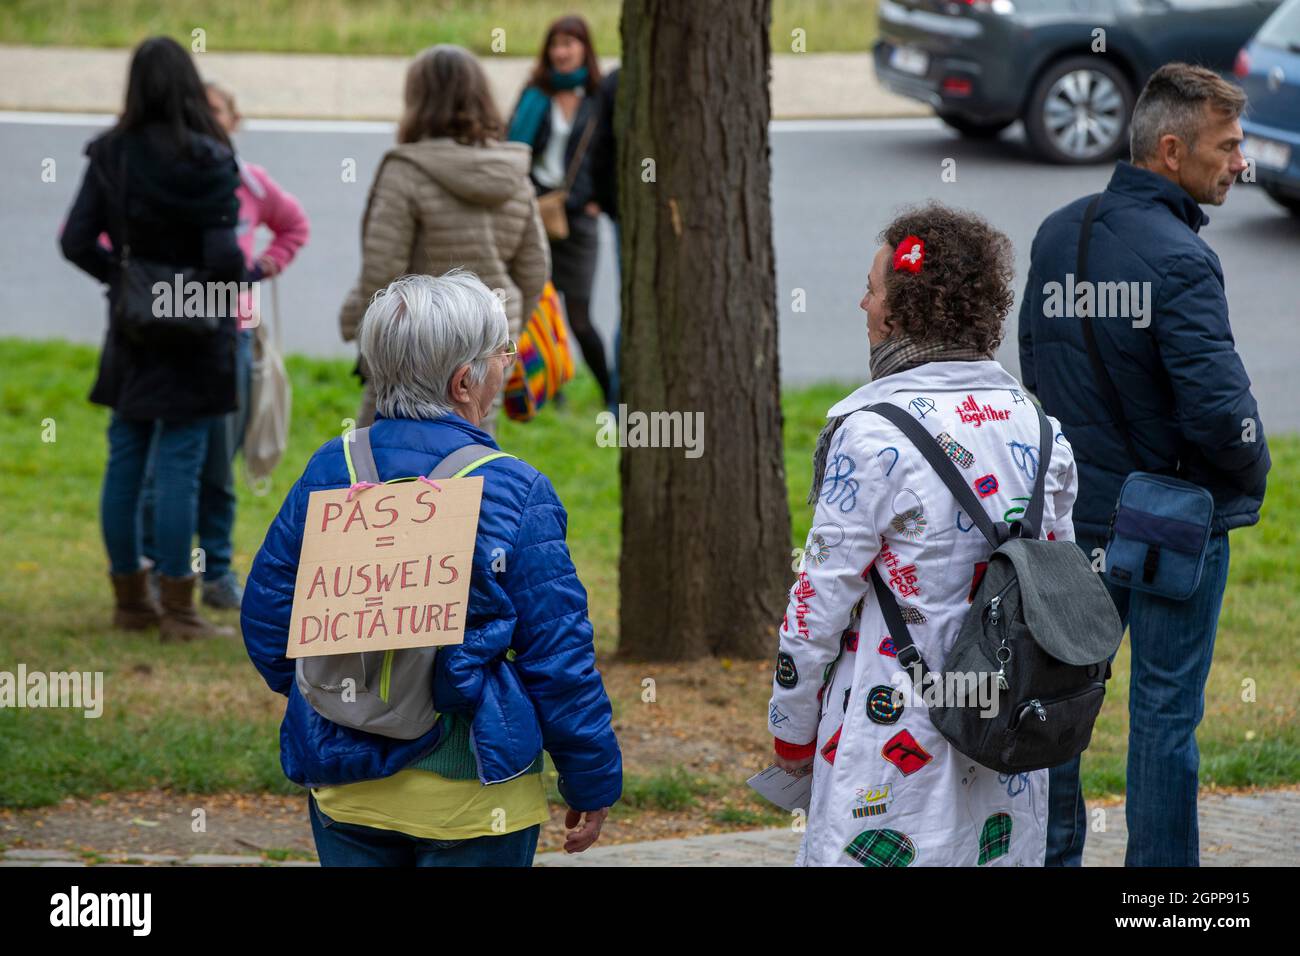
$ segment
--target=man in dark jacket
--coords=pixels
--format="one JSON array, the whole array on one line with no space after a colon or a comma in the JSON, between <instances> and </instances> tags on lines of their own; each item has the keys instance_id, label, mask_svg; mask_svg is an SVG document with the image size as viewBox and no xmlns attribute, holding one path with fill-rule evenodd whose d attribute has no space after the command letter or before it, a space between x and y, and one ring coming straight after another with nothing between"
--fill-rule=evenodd
<instances>
[{"instance_id":1,"label":"man in dark jacket","mask_svg":"<svg viewBox=\"0 0 1300 956\"><path fill-rule=\"evenodd\" d=\"M1196 592L1184 602L1117 587L1111 590L1131 637L1130 734L1127 779L1128 866L1193 866L1198 864L1197 788L1199 755L1195 742L1229 562L1228 530L1257 523L1270 459L1249 378L1235 351L1219 259L1197 232L1208 221L1199 204L1221 205L1245 163L1240 152L1243 94L1211 71L1175 62L1156 71L1137 102L1131 126L1131 163L1119 163L1094 215L1086 276L1074 276L1082 221L1093 196L1077 200L1047 217L1033 243L1030 273L1018 320L1022 381L1062 424L1081 472L1074 518L1077 541L1099 568L1121 483L1132 470L1164 472L1198 484L1213 494L1215 513L1203 574ZM1080 865L1086 826L1077 759L1051 772L1047 865ZM1073 297L1087 279L1095 291L1092 323L1101 360L1113 380L1138 462L1134 459L1093 372Z\"/></svg>"}]
</instances>

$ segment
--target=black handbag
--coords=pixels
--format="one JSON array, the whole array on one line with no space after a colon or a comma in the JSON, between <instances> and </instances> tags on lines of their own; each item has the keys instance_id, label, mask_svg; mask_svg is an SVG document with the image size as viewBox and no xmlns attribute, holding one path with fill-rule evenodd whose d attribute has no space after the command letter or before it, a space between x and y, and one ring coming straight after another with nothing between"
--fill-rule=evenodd
<instances>
[{"instance_id":1,"label":"black handbag","mask_svg":"<svg viewBox=\"0 0 1300 956\"><path fill-rule=\"evenodd\" d=\"M137 344L187 345L219 331L223 319L238 317L239 284L234 282L213 283L208 269L165 262L131 254L127 197L128 163L124 148L117 189L113 190L103 171L95 164L110 196L116 195L117 235L114 242L118 270L111 314L120 333ZM186 308L197 296L197 308Z\"/></svg>"}]
</instances>

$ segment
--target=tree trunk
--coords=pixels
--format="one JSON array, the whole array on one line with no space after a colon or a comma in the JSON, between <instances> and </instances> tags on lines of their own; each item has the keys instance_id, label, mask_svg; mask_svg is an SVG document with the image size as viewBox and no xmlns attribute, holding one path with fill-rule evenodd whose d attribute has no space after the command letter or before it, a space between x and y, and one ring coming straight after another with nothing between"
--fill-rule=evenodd
<instances>
[{"instance_id":1,"label":"tree trunk","mask_svg":"<svg viewBox=\"0 0 1300 956\"><path fill-rule=\"evenodd\" d=\"M621 459L622 521L620 655L637 659L688 660L712 654L748 658L769 656L790 576L790 521L783 465L773 247L771 237L769 140L770 0L625 0L622 17L623 60L617 114L622 251L623 399L628 417L640 412L681 412L702 424L702 454L688 458L684 448L624 447Z\"/></svg>"}]
</instances>

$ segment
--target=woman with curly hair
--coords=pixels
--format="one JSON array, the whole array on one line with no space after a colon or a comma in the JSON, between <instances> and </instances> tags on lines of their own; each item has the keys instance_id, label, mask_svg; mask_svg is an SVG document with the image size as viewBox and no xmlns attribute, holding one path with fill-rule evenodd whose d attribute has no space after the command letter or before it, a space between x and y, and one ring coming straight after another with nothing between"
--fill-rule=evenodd
<instances>
[{"instance_id":1,"label":"woman with curly hair","mask_svg":"<svg viewBox=\"0 0 1300 956\"><path fill-rule=\"evenodd\" d=\"M791 773L813 773L807 828L796 862L805 865L907 866L1043 865L1048 771L1007 775L979 766L953 748L931 723L927 709L935 700L901 665L880 602L895 603L922 658L940 672L968 609L992 548L904 429L870 406L887 403L927 431L969 485L992 521L1012 521L1023 514L1040 468L1046 468L1040 536L1073 539L1071 514L1077 486L1072 452L1053 419L1050 460L1040 461L1040 415L1017 381L993 359L1012 300L1013 257L1010 241L978 216L933 204L903 213L882 232L861 306L867 315L871 381L831 408L814 457L814 520L782 625L769 719L778 765Z\"/></svg>"}]
</instances>

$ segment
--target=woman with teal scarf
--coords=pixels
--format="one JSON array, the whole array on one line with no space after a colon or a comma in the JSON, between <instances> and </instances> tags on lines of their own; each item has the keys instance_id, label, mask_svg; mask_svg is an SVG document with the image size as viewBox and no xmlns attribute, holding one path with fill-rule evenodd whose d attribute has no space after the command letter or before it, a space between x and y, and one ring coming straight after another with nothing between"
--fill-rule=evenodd
<instances>
[{"instance_id":1,"label":"woman with teal scarf","mask_svg":"<svg viewBox=\"0 0 1300 956\"><path fill-rule=\"evenodd\" d=\"M538 195L565 187L568 170L575 167L565 204L570 233L566 239L551 239L552 281L564 298L569 324L608 404L610 395L610 383L604 343L590 320L590 305L598 247L597 216L601 209L594 200L591 139L583 146L584 130L598 119L601 74L587 23L579 16L565 16L553 22L548 30L535 68L514 109L508 127L507 139L529 144L533 150L531 177Z\"/></svg>"}]
</instances>

